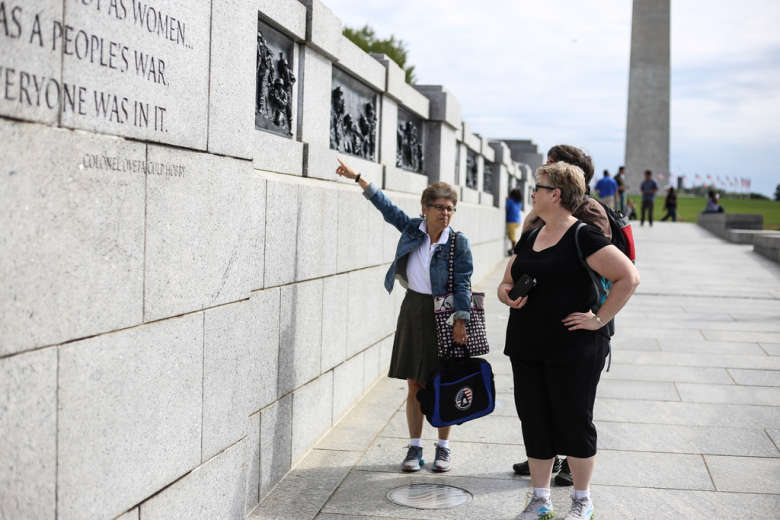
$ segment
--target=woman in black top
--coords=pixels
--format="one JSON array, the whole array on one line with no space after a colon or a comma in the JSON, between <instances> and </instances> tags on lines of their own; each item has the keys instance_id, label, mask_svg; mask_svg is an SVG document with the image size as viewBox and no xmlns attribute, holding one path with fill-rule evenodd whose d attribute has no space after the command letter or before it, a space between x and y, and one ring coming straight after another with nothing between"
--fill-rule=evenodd
<instances>
[{"instance_id":1,"label":"woman in black top","mask_svg":"<svg viewBox=\"0 0 780 520\"><path fill-rule=\"evenodd\" d=\"M584 174L578 167L562 162L539 167L533 198L535 212L546 222L542 228L522 235L507 266L504 278L498 288L498 298L511 308L507 330L505 352L512 361L517 412L521 420L524 442L528 456L534 494L519 519L553 518L552 505L549 498L553 461L556 454L567 454L574 480L572 508L567 519L590 519L593 511L589 488L596 452L596 431L592 421L596 388L609 346L609 337L605 326L629 300L640 280L634 265L596 228L583 223L571 215L582 199L585 189ZM610 293L596 315L590 310L597 296L591 280L578 254L575 239L579 242L583 258L593 270L612 282ZM508 296L515 282L523 273L534 277L537 283L527 296L513 300Z\"/></svg>"}]
</instances>

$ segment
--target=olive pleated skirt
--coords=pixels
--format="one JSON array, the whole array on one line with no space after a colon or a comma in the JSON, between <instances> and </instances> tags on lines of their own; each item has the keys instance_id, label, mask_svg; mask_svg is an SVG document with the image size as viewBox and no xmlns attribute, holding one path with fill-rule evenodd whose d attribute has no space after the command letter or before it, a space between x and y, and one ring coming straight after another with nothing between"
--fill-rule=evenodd
<instances>
[{"instance_id":1,"label":"olive pleated skirt","mask_svg":"<svg viewBox=\"0 0 780 520\"><path fill-rule=\"evenodd\" d=\"M427 380L428 376L438 365L438 356L432 295L418 293L411 290L407 290L399 312L393 347L389 372L389 377L403 379L410 379L423 383Z\"/></svg>"}]
</instances>

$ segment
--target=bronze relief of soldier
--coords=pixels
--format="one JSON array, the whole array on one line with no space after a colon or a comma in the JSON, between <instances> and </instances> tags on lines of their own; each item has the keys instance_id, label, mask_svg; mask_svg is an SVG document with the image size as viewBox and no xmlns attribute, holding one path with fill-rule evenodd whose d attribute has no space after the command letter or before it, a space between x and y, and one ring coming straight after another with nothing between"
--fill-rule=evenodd
<instances>
[{"instance_id":1,"label":"bronze relief of soldier","mask_svg":"<svg viewBox=\"0 0 780 520\"><path fill-rule=\"evenodd\" d=\"M373 160L375 152L377 119L375 107L372 102L359 103L355 111L355 97L353 96L348 108L347 95L344 87L338 85L332 90L331 99L330 140L330 148L369 160Z\"/></svg>"},{"instance_id":2,"label":"bronze relief of soldier","mask_svg":"<svg viewBox=\"0 0 780 520\"><path fill-rule=\"evenodd\" d=\"M292 50L292 42L283 42L283 36L274 35L272 29L265 29L261 24L261 29L268 31L269 35L264 35L262 30L258 30L257 39L256 94L255 125L257 129L269 130L276 133L288 136L292 136L292 115L293 89L296 79L287 56ZM278 56L274 59L275 47L289 47L287 55L284 50L278 50Z\"/></svg>"}]
</instances>

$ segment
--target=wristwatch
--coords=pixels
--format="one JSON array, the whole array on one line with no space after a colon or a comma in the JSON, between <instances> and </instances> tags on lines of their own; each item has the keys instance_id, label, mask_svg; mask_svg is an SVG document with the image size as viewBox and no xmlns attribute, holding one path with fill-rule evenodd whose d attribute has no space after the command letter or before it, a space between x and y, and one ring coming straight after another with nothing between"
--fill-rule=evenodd
<instances>
[{"instance_id":1,"label":"wristwatch","mask_svg":"<svg viewBox=\"0 0 780 520\"><path fill-rule=\"evenodd\" d=\"M605 324L600 318L598 315L594 315L594 317L598 323L602 326L606 325Z\"/></svg>"}]
</instances>

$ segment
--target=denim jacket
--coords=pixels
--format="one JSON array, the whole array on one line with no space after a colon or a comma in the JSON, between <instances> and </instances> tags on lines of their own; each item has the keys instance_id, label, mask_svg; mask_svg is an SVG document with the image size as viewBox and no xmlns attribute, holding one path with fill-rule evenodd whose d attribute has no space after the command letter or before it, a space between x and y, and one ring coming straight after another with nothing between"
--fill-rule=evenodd
<instances>
[{"instance_id":1,"label":"denim jacket","mask_svg":"<svg viewBox=\"0 0 780 520\"><path fill-rule=\"evenodd\" d=\"M382 214L385 221L391 224L401 232L393 262L387 271L384 285L389 294L392 291L396 277L400 277L403 284L409 254L425 242L425 233L419 229L422 219L409 217L405 212L393 204L372 182L363 193ZM473 271L473 264L469 241L461 232L456 237L454 262L453 283L455 309L454 318L468 321L470 317L471 289L470 277ZM449 244L443 244L436 247L431 260L430 275L433 295L442 295L447 294Z\"/></svg>"}]
</instances>

